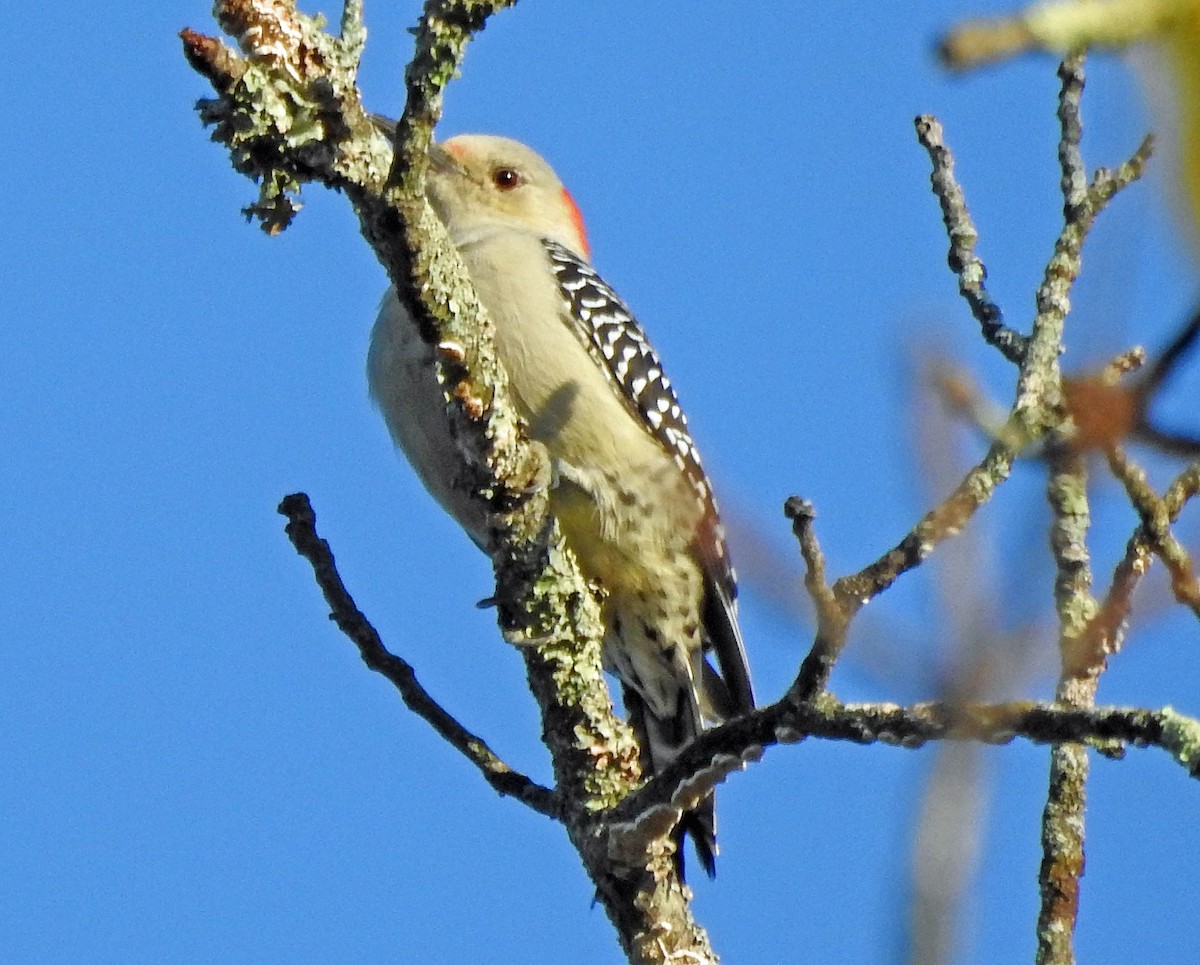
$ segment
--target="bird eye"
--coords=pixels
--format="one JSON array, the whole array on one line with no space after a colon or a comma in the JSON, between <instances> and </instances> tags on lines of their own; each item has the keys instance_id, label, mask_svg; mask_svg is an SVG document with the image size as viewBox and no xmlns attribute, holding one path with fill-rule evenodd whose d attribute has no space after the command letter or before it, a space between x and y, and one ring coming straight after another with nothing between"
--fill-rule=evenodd
<instances>
[{"instance_id":1,"label":"bird eye","mask_svg":"<svg viewBox=\"0 0 1200 965\"><path fill-rule=\"evenodd\" d=\"M495 186L502 191L508 191L517 187L522 183L522 179L518 172L509 168L500 168L493 171L492 179Z\"/></svg>"}]
</instances>

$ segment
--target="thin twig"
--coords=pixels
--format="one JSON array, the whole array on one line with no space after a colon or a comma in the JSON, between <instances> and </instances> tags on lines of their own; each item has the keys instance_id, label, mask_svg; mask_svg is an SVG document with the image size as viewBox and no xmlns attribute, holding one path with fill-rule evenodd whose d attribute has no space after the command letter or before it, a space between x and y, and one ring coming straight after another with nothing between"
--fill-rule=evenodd
<instances>
[{"instance_id":1,"label":"thin twig","mask_svg":"<svg viewBox=\"0 0 1200 965\"><path fill-rule=\"evenodd\" d=\"M939 42L939 52L944 64L952 69L965 70L1012 57L1033 50L1046 50L1062 56L1074 49L1119 48L1152 39L1188 20L1193 13L1188 4L1179 0L1104 0L1100 2L1075 2L1071 0L1049 0L1031 4L1012 15L992 18L972 18L955 25Z\"/></svg>"},{"instance_id":2,"label":"thin twig","mask_svg":"<svg viewBox=\"0 0 1200 965\"><path fill-rule=\"evenodd\" d=\"M1080 105L1085 83L1085 60L1081 52L1069 56L1060 63L1057 73L1061 83L1057 114L1060 124L1061 134L1058 147L1058 157L1061 173L1061 189L1064 200L1064 219L1069 222L1077 217L1079 209L1087 199L1088 178L1081 152L1082 128Z\"/></svg>"},{"instance_id":3,"label":"thin twig","mask_svg":"<svg viewBox=\"0 0 1200 965\"><path fill-rule=\"evenodd\" d=\"M1172 521L1176 520L1186 504L1200 493L1200 462L1196 462L1184 470L1169 486L1164 499L1168 513Z\"/></svg>"},{"instance_id":4,"label":"thin twig","mask_svg":"<svg viewBox=\"0 0 1200 965\"><path fill-rule=\"evenodd\" d=\"M1092 707L1103 662L1091 659L1088 630L1100 608L1091 593L1092 576L1086 539L1090 523L1084 455L1076 448L1056 444L1047 451L1051 469L1046 493L1052 510L1051 546L1056 568L1054 594L1060 629L1061 672L1055 700L1076 710ZM1030 386L1041 395L1040 402L1048 412L1062 408L1061 370L1056 359L1069 306L1070 287L1079 273L1082 244L1096 212L1081 156L1082 123L1079 110L1084 84L1084 55L1075 53L1064 60L1058 70L1061 85L1058 108L1061 132L1059 147L1064 226L1039 291L1035 342L1043 351L1040 378ZM1036 965L1070 965L1075 962L1074 939L1084 858L1084 815L1089 762L1085 746L1077 743L1056 744L1051 751L1047 799L1042 818Z\"/></svg>"},{"instance_id":5,"label":"thin twig","mask_svg":"<svg viewBox=\"0 0 1200 965\"><path fill-rule=\"evenodd\" d=\"M1057 702L1014 701L1001 703L960 703L932 702L909 705L842 703L827 692L800 704L787 698L704 732L681 752L678 758L610 812L613 821L633 821L649 810L675 803L697 774L708 771L718 782L766 749L811 738L866 744L880 743L910 749L920 748L932 741L972 741L999 746L1018 738L1040 745L1108 743L1113 746L1161 747L1194 779L1200 780L1200 719L1182 715L1168 708L1157 710L1117 707L1072 708Z\"/></svg>"},{"instance_id":6,"label":"thin twig","mask_svg":"<svg viewBox=\"0 0 1200 965\"><path fill-rule=\"evenodd\" d=\"M1200 309L1198 309L1175 335L1167 346L1150 364L1144 372L1139 388L1144 394L1151 395L1159 389L1169 376L1176 372L1181 361L1197 346L1200 333Z\"/></svg>"},{"instance_id":7,"label":"thin twig","mask_svg":"<svg viewBox=\"0 0 1200 965\"><path fill-rule=\"evenodd\" d=\"M983 460L969 471L950 494L938 505L928 512L894 548L855 574L838 579L833 586L834 593L844 604L857 610L886 589L901 575L924 561L942 541L957 534L979 508L991 498L997 488L1009 475L1013 463L1030 438L1019 421L1010 417L1008 424L992 444Z\"/></svg>"},{"instance_id":8,"label":"thin twig","mask_svg":"<svg viewBox=\"0 0 1200 965\"><path fill-rule=\"evenodd\" d=\"M395 131L395 152L388 178L389 185L402 187L407 194L423 183L427 151L435 127L441 116L445 88L461 64L468 44L494 14L515 4L517 0L427 0L416 30L415 56L405 70L406 105Z\"/></svg>"},{"instance_id":9,"label":"thin twig","mask_svg":"<svg viewBox=\"0 0 1200 965\"><path fill-rule=\"evenodd\" d=\"M1123 644L1125 629L1132 607L1133 593L1150 567L1153 557L1146 535L1139 527L1127 542L1125 554L1115 567L1108 591L1086 630L1079 640L1080 657L1094 664L1098 664L1119 651ZM1110 469L1120 479L1126 471L1124 450L1113 446L1108 453Z\"/></svg>"},{"instance_id":10,"label":"thin twig","mask_svg":"<svg viewBox=\"0 0 1200 965\"><path fill-rule=\"evenodd\" d=\"M1087 489L1086 461L1083 454L1065 447L1054 447L1050 454L1051 473L1047 493L1053 516L1049 538L1056 567L1055 600L1059 618L1063 681L1096 678L1103 666L1080 657L1075 648L1099 607L1091 593L1092 576L1086 538L1090 523ZM1071 694L1070 699L1078 699L1081 694ZM1059 699L1069 699L1060 693Z\"/></svg>"},{"instance_id":11,"label":"thin twig","mask_svg":"<svg viewBox=\"0 0 1200 965\"><path fill-rule=\"evenodd\" d=\"M970 215L963 192L954 175L954 157L945 143L942 126L934 116L922 115L915 120L918 139L929 155L932 165L931 184L940 204L947 233L950 240L948 264L959 280L959 289L980 325L985 340L999 349L1009 361L1019 365L1023 359L1027 340L1025 336L1005 325L1000 309L985 288L986 267L976 253L978 234Z\"/></svg>"},{"instance_id":12,"label":"thin twig","mask_svg":"<svg viewBox=\"0 0 1200 965\"><path fill-rule=\"evenodd\" d=\"M1053 513L1051 544L1056 565L1055 596L1059 616L1062 671L1055 698L1067 707L1091 708L1103 664L1090 660L1088 649L1079 647L1099 608L1091 593L1091 567L1085 539L1090 522L1087 502L1085 460L1081 453L1058 446L1051 453L1051 477L1047 492ZM1081 743L1058 744L1051 750L1049 789L1042 821L1042 859L1039 871L1040 910L1037 926L1037 965L1067 965L1074 962L1073 935L1078 913L1080 881L1083 872L1084 816L1089 762L1086 749Z\"/></svg>"},{"instance_id":13,"label":"thin twig","mask_svg":"<svg viewBox=\"0 0 1200 965\"><path fill-rule=\"evenodd\" d=\"M1137 535L1162 560L1171 577L1172 589L1176 600L1200 616L1200 586L1189 553L1171 531L1171 525L1174 519L1166 501L1157 496L1148 481L1145 472L1121 450L1115 449L1109 452L1109 465L1113 473L1123 485L1130 501L1141 518L1141 525Z\"/></svg>"},{"instance_id":14,"label":"thin twig","mask_svg":"<svg viewBox=\"0 0 1200 965\"><path fill-rule=\"evenodd\" d=\"M1097 171L1087 193L1087 203L1093 218L1118 193L1142 178L1155 146L1155 140L1153 134L1148 134L1130 157L1115 169L1101 168Z\"/></svg>"},{"instance_id":15,"label":"thin twig","mask_svg":"<svg viewBox=\"0 0 1200 965\"><path fill-rule=\"evenodd\" d=\"M1075 961L1073 936L1078 913L1081 878L1084 870L1083 817L1085 809L1088 760L1086 749L1080 743L1058 744L1052 748L1048 795L1043 814L1041 835L1042 859L1039 869L1040 904L1037 925L1036 965L1072 965Z\"/></svg>"},{"instance_id":16,"label":"thin twig","mask_svg":"<svg viewBox=\"0 0 1200 965\"><path fill-rule=\"evenodd\" d=\"M1078 177L1084 166L1078 150L1083 127L1078 112L1083 80L1083 65L1070 57L1060 70L1062 81L1058 110L1061 128L1059 153L1065 220L1035 296L1037 309L1026 359L1019 378L1016 411L1026 413L1037 436L1057 429L1062 419L1063 399L1059 357L1062 349L1065 320L1070 308L1070 293L1080 270L1083 245L1095 221L1113 197L1141 175L1153 144L1148 137L1116 172L1100 171L1092 183L1079 190Z\"/></svg>"},{"instance_id":17,"label":"thin twig","mask_svg":"<svg viewBox=\"0 0 1200 965\"><path fill-rule=\"evenodd\" d=\"M1165 454L1193 459L1200 456L1200 437L1161 429L1149 424L1143 424L1136 427L1134 435L1137 440L1144 443Z\"/></svg>"},{"instance_id":18,"label":"thin twig","mask_svg":"<svg viewBox=\"0 0 1200 965\"><path fill-rule=\"evenodd\" d=\"M541 814L560 820L560 803L556 793L510 767L490 749L486 742L465 728L428 693L418 681L412 666L386 648L376 630L354 603L339 574L329 544L317 534L314 510L306 494L298 493L284 497L278 511L288 519L285 531L298 553L308 561L337 626L357 647L365 664L389 680L396 688L408 708L432 726L437 733L471 762L498 793L515 798Z\"/></svg>"},{"instance_id":19,"label":"thin twig","mask_svg":"<svg viewBox=\"0 0 1200 965\"><path fill-rule=\"evenodd\" d=\"M1005 328L983 287L984 267L973 251L977 236L953 173L952 159L937 121L930 116L917 119L918 136L932 157L934 189L940 199L951 240L950 261L989 341L1021 366L1016 403L1009 418L994 440L985 458L967 474L951 494L930 512L891 550L855 574L837 580L831 589L839 607L840 637L820 635L789 692L789 699L810 699L825 687L832 665L843 644L845 629L856 612L904 573L920 564L940 543L958 532L1009 475L1013 462L1025 446L1056 426L1061 408L1061 383L1058 362L1063 323L1069 306L1068 293L1079 269L1079 251L1088 226L1111 195L1081 201L1073 208L1088 215L1086 223L1070 222L1061 234L1038 294L1038 313L1030 339ZM1073 125L1061 153L1065 172L1074 172L1075 156L1069 144L1080 128L1071 106L1078 102L1074 89L1079 76L1071 71L1069 88L1062 97L1064 123ZM1071 198L1075 200L1074 175L1064 174L1064 186L1071 185Z\"/></svg>"},{"instance_id":20,"label":"thin twig","mask_svg":"<svg viewBox=\"0 0 1200 965\"><path fill-rule=\"evenodd\" d=\"M1200 457L1200 438L1194 436L1161 429L1150 421L1149 409L1157 393L1200 341L1200 310L1197 310L1189 319L1159 356L1155 358L1133 389L1137 399L1139 419L1133 431L1135 438L1154 447L1159 451L1192 459Z\"/></svg>"},{"instance_id":21,"label":"thin twig","mask_svg":"<svg viewBox=\"0 0 1200 965\"><path fill-rule=\"evenodd\" d=\"M818 634L785 698L796 703L813 699L825 689L836 661L845 644L847 630L856 613L903 574L919 565L945 540L956 535L1010 474L1012 465L1029 438L1020 419L1012 416L981 462L967 473L952 493L930 511L891 550L856 573L838 579L829 589L818 589L815 598L819 611ZM810 593L814 581L824 587L824 564L812 528L811 505L794 498L785 505L809 569Z\"/></svg>"},{"instance_id":22,"label":"thin twig","mask_svg":"<svg viewBox=\"0 0 1200 965\"><path fill-rule=\"evenodd\" d=\"M832 672L833 667L845 643L849 614L826 580L825 560L814 529L815 509L809 501L793 496L785 502L784 513L791 521L806 568L805 586L814 603L818 622L816 638L788 694L790 700L807 701L823 690Z\"/></svg>"}]
</instances>

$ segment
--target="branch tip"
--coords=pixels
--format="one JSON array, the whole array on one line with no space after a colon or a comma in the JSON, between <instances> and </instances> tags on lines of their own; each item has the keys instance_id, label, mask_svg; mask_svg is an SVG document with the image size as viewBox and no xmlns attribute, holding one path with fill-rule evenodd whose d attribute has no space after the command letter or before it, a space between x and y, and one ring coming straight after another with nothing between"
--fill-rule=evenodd
<instances>
[{"instance_id":1,"label":"branch tip","mask_svg":"<svg viewBox=\"0 0 1200 965\"><path fill-rule=\"evenodd\" d=\"M185 57L189 65L208 80L218 92L227 92L236 84L246 70L246 64L228 47L218 39L211 37L189 28L183 28L178 35L182 43Z\"/></svg>"},{"instance_id":2,"label":"branch tip","mask_svg":"<svg viewBox=\"0 0 1200 965\"><path fill-rule=\"evenodd\" d=\"M953 154L945 143L943 127L934 115L919 115L914 122L919 143L925 148L932 166L930 178L931 186L941 208L944 226L950 242L947 258L948 265L958 279L960 295L966 300L986 340L995 347L1012 363L1019 365L1023 361L1028 339L1004 324L1001 309L992 299L986 288L987 269L975 250L979 236L970 214L963 191L955 176Z\"/></svg>"}]
</instances>

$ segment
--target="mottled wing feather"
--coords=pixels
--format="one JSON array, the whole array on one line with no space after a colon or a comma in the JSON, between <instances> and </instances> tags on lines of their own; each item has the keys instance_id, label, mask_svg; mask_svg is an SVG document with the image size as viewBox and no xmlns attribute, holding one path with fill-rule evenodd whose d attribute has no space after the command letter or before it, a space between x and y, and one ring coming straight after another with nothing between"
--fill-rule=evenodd
<instances>
[{"instance_id":1,"label":"mottled wing feather","mask_svg":"<svg viewBox=\"0 0 1200 965\"><path fill-rule=\"evenodd\" d=\"M645 337L640 326L616 293L592 268L563 246L547 240L545 244L554 274L569 308L568 316L576 322L578 333L598 360L623 399L637 410L644 424L674 458L707 506L713 507L713 497L697 451L687 428L687 421L673 389L654 350Z\"/></svg>"},{"instance_id":2,"label":"mottled wing feather","mask_svg":"<svg viewBox=\"0 0 1200 965\"><path fill-rule=\"evenodd\" d=\"M725 537L712 489L687 426L686 416L658 357L635 318L614 290L585 262L567 248L551 240L543 240L552 269L579 335L623 399L636 410L643 424L666 449L689 480L706 509L701 540L707 577L711 581L709 624L721 668L731 691L732 703L740 713L753 705L744 651L735 615L736 577L726 550Z\"/></svg>"}]
</instances>

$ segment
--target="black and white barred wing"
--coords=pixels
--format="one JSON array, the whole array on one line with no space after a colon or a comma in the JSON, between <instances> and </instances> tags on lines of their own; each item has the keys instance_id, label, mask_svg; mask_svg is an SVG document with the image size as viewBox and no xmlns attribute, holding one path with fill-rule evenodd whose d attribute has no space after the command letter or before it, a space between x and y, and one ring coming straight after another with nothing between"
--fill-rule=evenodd
<instances>
[{"instance_id":1,"label":"black and white barred wing","mask_svg":"<svg viewBox=\"0 0 1200 965\"><path fill-rule=\"evenodd\" d=\"M562 245L546 239L545 246L556 279L578 333L623 400L635 410L644 425L674 459L691 484L704 509L704 522L699 541L705 564L707 588L704 616L710 642L715 652L728 690L727 713L741 713L754 706L745 653L736 616L736 577L727 552L724 532L712 489L687 426L686 416L658 357L635 318L614 290L585 262Z\"/></svg>"}]
</instances>

